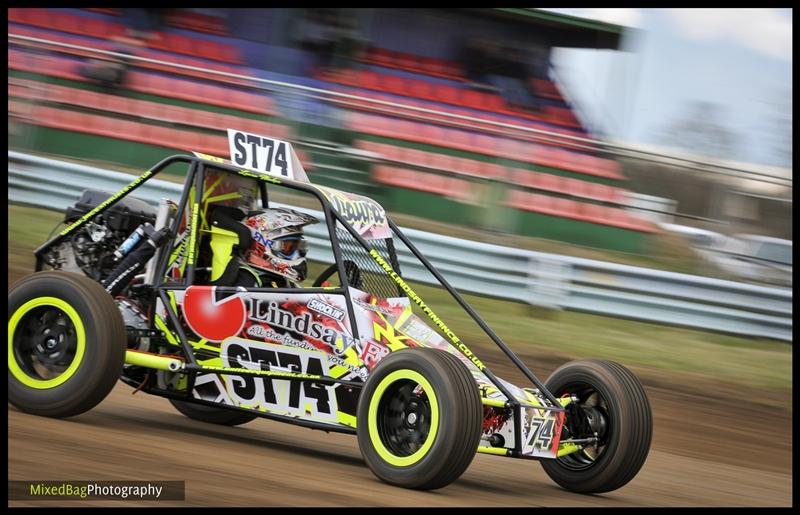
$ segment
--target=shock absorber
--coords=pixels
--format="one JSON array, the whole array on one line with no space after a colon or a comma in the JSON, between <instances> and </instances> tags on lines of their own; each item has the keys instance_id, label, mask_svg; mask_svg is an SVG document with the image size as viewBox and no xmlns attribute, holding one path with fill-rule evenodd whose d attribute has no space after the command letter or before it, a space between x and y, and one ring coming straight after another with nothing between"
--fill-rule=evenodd
<instances>
[{"instance_id":1,"label":"shock absorber","mask_svg":"<svg viewBox=\"0 0 800 515\"><path fill-rule=\"evenodd\" d=\"M156 250L168 240L171 232L167 226L157 231L148 231L146 227L147 238L142 237L132 251L129 251L125 257L117 266L101 283L105 287L106 291L114 297L120 293L133 279L137 274L153 256Z\"/></svg>"},{"instance_id":2,"label":"shock absorber","mask_svg":"<svg viewBox=\"0 0 800 515\"><path fill-rule=\"evenodd\" d=\"M141 240L145 235L149 236L154 229L152 225L148 223L144 223L137 228L119 247L114 253L115 260L120 260L139 244Z\"/></svg>"}]
</instances>

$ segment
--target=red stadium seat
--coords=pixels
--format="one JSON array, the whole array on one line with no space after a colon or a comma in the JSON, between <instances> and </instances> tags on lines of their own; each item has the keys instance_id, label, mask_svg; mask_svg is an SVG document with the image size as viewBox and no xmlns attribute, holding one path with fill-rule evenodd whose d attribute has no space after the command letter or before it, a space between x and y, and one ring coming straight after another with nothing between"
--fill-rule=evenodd
<instances>
[{"instance_id":1,"label":"red stadium seat","mask_svg":"<svg viewBox=\"0 0 800 515\"><path fill-rule=\"evenodd\" d=\"M239 61L235 49L228 45L206 40L204 50L205 48L204 54L206 58L217 61L235 63Z\"/></svg>"},{"instance_id":2,"label":"red stadium seat","mask_svg":"<svg viewBox=\"0 0 800 515\"><path fill-rule=\"evenodd\" d=\"M461 95L459 99L461 104L468 107L478 109L484 109L485 105L485 96L483 93L471 90L461 90Z\"/></svg>"},{"instance_id":3,"label":"red stadium seat","mask_svg":"<svg viewBox=\"0 0 800 515\"><path fill-rule=\"evenodd\" d=\"M442 61L442 65L446 77L455 79L460 80L463 78L463 73L461 67L457 63L450 61Z\"/></svg>"},{"instance_id":4,"label":"red stadium seat","mask_svg":"<svg viewBox=\"0 0 800 515\"><path fill-rule=\"evenodd\" d=\"M610 190L611 191L610 196L610 202L618 204L622 204L626 203L627 197L627 192L621 188L611 187Z\"/></svg>"},{"instance_id":5,"label":"red stadium seat","mask_svg":"<svg viewBox=\"0 0 800 515\"><path fill-rule=\"evenodd\" d=\"M497 153L498 143L498 138L482 134L473 133L472 135L471 144L474 152L476 152L490 155L494 155Z\"/></svg>"},{"instance_id":6,"label":"red stadium seat","mask_svg":"<svg viewBox=\"0 0 800 515\"><path fill-rule=\"evenodd\" d=\"M433 145L441 145L443 138L443 129L437 125L427 124L419 124L419 130L418 132L419 140L425 143Z\"/></svg>"},{"instance_id":7,"label":"red stadium seat","mask_svg":"<svg viewBox=\"0 0 800 515\"><path fill-rule=\"evenodd\" d=\"M458 104L458 100L459 90L454 87L446 85L438 85L435 90L435 99L440 102L448 103L453 104Z\"/></svg>"},{"instance_id":8,"label":"red stadium seat","mask_svg":"<svg viewBox=\"0 0 800 515\"><path fill-rule=\"evenodd\" d=\"M150 48L162 51L171 52L171 45L172 41L171 38L171 34L162 32L155 32L155 38L148 41L146 45Z\"/></svg>"},{"instance_id":9,"label":"red stadium seat","mask_svg":"<svg viewBox=\"0 0 800 515\"><path fill-rule=\"evenodd\" d=\"M433 153L429 162L429 166L440 170L449 171L453 170L454 166L454 161L452 156L445 154Z\"/></svg>"},{"instance_id":10,"label":"red stadium seat","mask_svg":"<svg viewBox=\"0 0 800 515\"><path fill-rule=\"evenodd\" d=\"M487 163L479 162L474 160L461 158L457 163L459 172L467 175L482 176L481 167Z\"/></svg>"},{"instance_id":11,"label":"red stadium seat","mask_svg":"<svg viewBox=\"0 0 800 515\"><path fill-rule=\"evenodd\" d=\"M55 21L47 9L36 8L30 10L29 16L27 20L27 23L38 26L50 28L56 25Z\"/></svg>"},{"instance_id":12,"label":"red stadium seat","mask_svg":"<svg viewBox=\"0 0 800 515\"><path fill-rule=\"evenodd\" d=\"M73 33L82 33L81 21L76 16L65 14L53 14L51 20L52 24L60 30L64 32Z\"/></svg>"},{"instance_id":13,"label":"red stadium seat","mask_svg":"<svg viewBox=\"0 0 800 515\"><path fill-rule=\"evenodd\" d=\"M411 96L423 99L430 100L435 99L434 90L434 86L430 82L423 80L416 80L411 82L409 92Z\"/></svg>"},{"instance_id":14,"label":"red stadium seat","mask_svg":"<svg viewBox=\"0 0 800 515\"><path fill-rule=\"evenodd\" d=\"M118 113L122 113L127 110L128 102L127 98L114 95L107 95L106 98L105 107L107 111Z\"/></svg>"},{"instance_id":15,"label":"red stadium seat","mask_svg":"<svg viewBox=\"0 0 800 515\"><path fill-rule=\"evenodd\" d=\"M379 153L383 153L379 150L380 143L369 140L364 139L360 139L355 142L354 147L364 151Z\"/></svg>"},{"instance_id":16,"label":"red stadium seat","mask_svg":"<svg viewBox=\"0 0 800 515\"><path fill-rule=\"evenodd\" d=\"M100 39L105 39L109 37L109 28L108 24L101 20L92 18L86 18L82 23L82 29L86 35Z\"/></svg>"},{"instance_id":17,"label":"red stadium seat","mask_svg":"<svg viewBox=\"0 0 800 515\"><path fill-rule=\"evenodd\" d=\"M24 23L24 16L22 12L22 9L18 8L9 8L7 11L8 21L16 23Z\"/></svg>"},{"instance_id":18,"label":"red stadium seat","mask_svg":"<svg viewBox=\"0 0 800 515\"><path fill-rule=\"evenodd\" d=\"M409 71L414 71L418 68L417 63L417 57L407 54L399 52L395 54L394 64L397 68Z\"/></svg>"},{"instance_id":19,"label":"red stadium seat","mask_svg":"<svg viewBox=\"0 0 800 515\"><path fill-rule=\"evenodd\" d=\"M361 71L358 79L361 87L371 89L379 89L379 76L377 73L370 71Z\"/></svg>"},{"instance_id":20,"label":"red stadium seat","mask_svg":"<svg viewBox=\"0 0 800 515\"><path fill-rule=\"evenodd\" d=\"M383 74L380 79L380 85L383 90L390 93L401 95L405 95L409 89L405 78L389 74Z\"/></svg>"},{"instance_id":21,"label":"red stadium seat","mask_svg":"<svg viewBox=\"0 0 800 515\"><path fill-rule=\"evenodd\" d=\"M98 13L103 14L114 16L119 16L120 14L119 10L114 8L85 8L85 10Z\"/></svg>"},{"instance_id":22,"label":"red stadium seat","mask_svg":"<svg viewBox=\"0 0 800 515\"><path fill-rule=\"evenodd\" d=\"M471 137L471 133L457 129L442 129L446 132L443 135L445 139L439 144L446 147L448 141L453 148L457 148L463 150L472 152L477 151L472 147Z\"/></svg>"},{"instance_id":23,"label":"red stadium seat","mask_svg":"<svg viewBox=\"0 0 800 515\"><path fill-rule=\"evenodd\" d=\"M544 189L550 191L559 191L559 177L551 174L545 173L539 173L536 179L537 181L537 188Z\"/></svg>"},{"instance_id":24,"label":"red stadium seat","mask_svg":"<svg viewBox=\"0 0 800 515\"><path fill-rule=\"evenodd\" d=\"M489 110L494 111L499 111L505 108L505 101L501 96L493 94L486 94L485 97L485 103L484 107Z\"/></svg>"},{"instance_id":25,"label":"red stadium seat","mask_svg":"<svg viewBox=\"0 0 800 515\"><path fill-rule=\"evenodd\" d=\"M594 223L603 223L606 221L605 217L606 213L603 207L598 205L587 203L580 203L578 206L578 217L582 220Z\"/></svg>"},{"instance_id":26,"label":"red stadium seat","mask_svg":"<svg viewBox=\"0 0 800 515\"><path fill-rule=\"evenodd\" d=\"M185 36L175 34L171 36L171 51L178 53L192 55L209 58L207 54L209 51L209 42L202 40L195 41Z\"/></svg>"},{"instance_id":27,"label":"red stadium seat","mask_svg":"<svg viewBox=\"0 0 800 515\"><path fill-rule=\"evenodd\" d=\"M409 158L414 160L412 162L418 165L423 166L430 166L433 159L434 154L431 152L426 152L419 150L409 153Z\"/></svg>"},{"instance_id":28,"label":"red stadium seat","mask_svg":"<svg viewBox=\"0 0 800 515\"><path fill-rule=\"evenodd\" d=\"M426 152L415 149L410 149L410 148L406 150L405 158L409 163L421 166L428 166L430 162L430 154Z\"/></svg>"}]
</instances>

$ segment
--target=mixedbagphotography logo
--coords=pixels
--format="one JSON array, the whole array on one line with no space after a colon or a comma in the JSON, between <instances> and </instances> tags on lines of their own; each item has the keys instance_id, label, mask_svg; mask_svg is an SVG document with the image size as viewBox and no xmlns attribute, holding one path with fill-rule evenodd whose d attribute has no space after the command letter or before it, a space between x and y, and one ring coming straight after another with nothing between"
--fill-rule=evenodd
<instances>
[{"instance_id":1,"label":"mixedbagphotography logo","mask_svg":"<svg viewBox=\"0 0 800 515\"><path fill-rule=\"evenodd\" d=\"M185 500L185 481L8 481L8 500Z\"/></svg>"}]
</instances>

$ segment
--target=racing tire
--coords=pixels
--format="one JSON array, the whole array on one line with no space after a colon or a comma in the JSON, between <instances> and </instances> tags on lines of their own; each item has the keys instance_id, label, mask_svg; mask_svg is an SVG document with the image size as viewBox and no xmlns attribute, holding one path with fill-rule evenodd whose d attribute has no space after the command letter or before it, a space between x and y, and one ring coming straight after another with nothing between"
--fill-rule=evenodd
<instances>
[{"instance_id":1,"label":"racing tire","mask_svg":"<svg viewBox=\"0 0 800 515\"><path fill-rule=\"evenodd\" d=\"M231 409L219 408L212 406L202 405L174 399L169 399L169 401L180 413L193 420L220 425L233 426L241 425L255 420L258 416L248 412Z\"/></svg>"},{"instance_id":2,"label":"racing tire","mask_svg":"<svg viewBox=\"0 0 800 515\"><path fill-rule=\"evenodd\" d=\"M74 416L89 410L102 401L112 389L121 374L125 358L127 336L122 317L113 299L100 284L85 276L64 271L47 271L32 274L15 283L9 291L8 304L8 365L8 401L22 411L36 415L61 418Z\"/></svg>"},{"instance_id":3,"label":"racing tire","mask_svg":"<svg viewBox=\"0 0 800 515\"><path fill-rule=\"evenodd\" d=\"M574 437L584 437L597 433L600 439L599 445L554 459L541 460L541 464L548 476L565 489L579 493L601 493L615 490L627 484L641 469L649 452L652 436L652 415L650 405L641 382L627 369L618 363L602 360L582 360L567 363L554 371L544 385L558 398L568 393L578 397L579 401L567 405L566 427L578 432Z\"/></svg>"},{"instance_id":4,"label":"racing tire","mask_svg":"<svg viewBox=\"0 0 800 515\"><path fill-rule=\"evenodd\" d=\"M392 485L413 489L428 490L444 487L459 478L470 464L476 453L482 430L482 406L476 382L468 369L457 357L442 350L427 348L399 350L384 358L372 372L360 396L357 411L357 433L359 448L366 463L378 478Z\"/></svg>"}]
</instances>

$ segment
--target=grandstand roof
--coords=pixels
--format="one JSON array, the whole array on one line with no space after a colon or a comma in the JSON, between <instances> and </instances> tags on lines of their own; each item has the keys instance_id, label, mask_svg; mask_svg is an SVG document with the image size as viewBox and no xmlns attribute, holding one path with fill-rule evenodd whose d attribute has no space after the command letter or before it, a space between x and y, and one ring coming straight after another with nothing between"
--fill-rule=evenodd
<instances>
[{"instance_id":1,"label":"grandstand roof","mask_svg":"<svg viewBox=\"0 0 800 515\"><path fill-rule=\"evenodd\" d=\"M487 10L496 16L538 26L552 46L567 47L609 49L618 49L623 34L628 28L623 26L590 19L531 8L495 8ZM481 9L485 13L487 9Z\"/></svg>"}]
</instances>

